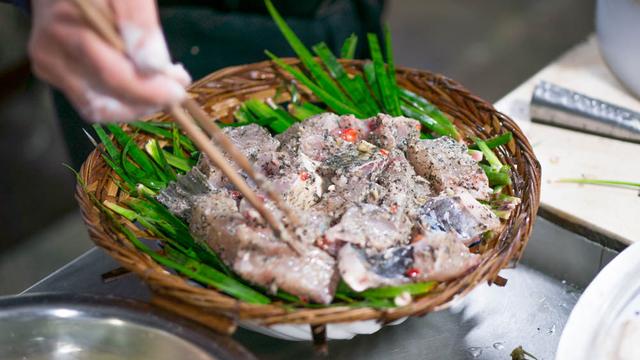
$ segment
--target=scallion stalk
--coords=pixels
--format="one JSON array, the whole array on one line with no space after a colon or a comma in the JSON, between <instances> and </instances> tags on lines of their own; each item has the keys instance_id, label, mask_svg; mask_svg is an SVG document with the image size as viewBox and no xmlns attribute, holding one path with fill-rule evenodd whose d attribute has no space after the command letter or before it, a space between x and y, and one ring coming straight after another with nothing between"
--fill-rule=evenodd
<instances>
[{"instance_id":1,"label":"scallion stalk","mask_svg":"<svg viewBox=\"0 0 640 360\"><path fill-rule=\"evenodd\" d=\"M389 79L377 36L370 32L367 36L371 53L378 88L380 92L381 100L384 105L385 110L389 115L400 116L401 114L399 107L397 107L397 94L393 89Z\"/></svg>"},{"instance_id":2,"label":"scallion stalk","mask_svg":"<svg viewBox=\"0 0 640 360\"><path fill-rule=\"evenodd\" d=\"M294 51L299 56L300 60L309 71L318 84L318 87L331 94L337 99L346 104L352 106L354 105L330 77L314 59L311 53L288 25L279 13L270 0L265 0L265 4L274 21Z\"/></svg>"},{"instance_id":3,"label":"scallion stalk","mask_svg":"<svg viewBox=\"0 0 640 360\"><path fill-rule=\"evenodd\" d=\"M340 57L344 59L353 59L355 55L355 50L356 52L358 38L357 35L356 35L352 33L349 37L346 38L341 48L341 52Z\"/></svg>"},{"instance_id":4,"label":"scallion stalk","mask_svg":"<svg viewBox=\"0 0 640 360\"><path fill-rule=\"evenodd\" d=\"M558 182L570 183L587 184L596 185L615 186L640 187L640 182L636 182L615 180L590 179L584 178L565 178L563 179L559 179Z\"/></svg>"},{"instance_id":5,"label":"scallion stalk","mask_svg":"<svg viewBox=\"0 0 640 360\"><path fill-rule=\"evenodd\" d=\"M350 105L341 101L340 99L333 96L333 95L317 85L299 70L287 64L279 58L267 50L266 53L275 63L293 76L303 85L307 87L322 101L338 113L342 115L348 114L352 114L359 118L365 118L365 115Z\"/></svg>"},{"instance_id":6,"label":"scallion stalk","mask_svg":"<svg viewBox=\"0 0 640 360\"><path fill-rule=\"evenodd\" d=\"M314 52L319 56L329 71L331 75L342 87L351 98L355 104L360 105L366 113L367 117L375 115L377 112L377 107L369 95L369 91L366 87L360 88L356 82L351 81L343 66L338 61L325 43L321 42L313 47Z\"/></svg>"}]
</instances>

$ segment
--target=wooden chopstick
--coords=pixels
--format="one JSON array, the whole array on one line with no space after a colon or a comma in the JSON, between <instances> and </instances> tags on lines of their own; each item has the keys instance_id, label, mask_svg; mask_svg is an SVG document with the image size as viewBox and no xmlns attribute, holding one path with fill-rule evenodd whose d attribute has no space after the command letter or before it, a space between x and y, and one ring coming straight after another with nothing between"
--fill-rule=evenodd
<instances>
[{"instance_id":1,"label":"wooden chopstick","mask_svg":"<svg viewBox=\"0 0 640 360\"><path fill-rule=\"evenodd\" d=\"M196 102L191 99L189 99L182 104L193 116L205 130L221 147L225 149L230 156L240 167L254 182L258 187L266 192L269 197L275 204L285 215L293 225L298 225L298 217L284 201L267 180L263 174L256 171L244 154L238 150L215 122L210 120L208 116Z\"/></svg>"},{"instance_id":2,"label":"wooden chopstick","mask_svg":"<svg viewBox=\"0 0 640 360\"><path fill-rule=\"evenodd\" d=\"M223 153L212 144L209 138L188 116L185 111L175 104L169 109L175 120L195 144L199 148L203 151L216 167L218 167L245 197L254 208L258 211L269 224L275 224L271 226L277 236L281 236L283 226L275 217L271 212L267 211L262 202L236 171L226 160Z\"/></svg>"},{"instance_id":3,"label":"wooden chopstick","mask_svg":"<svg viewBox=\"0 0 640 360\"><path fill-rule=\"evenodd\" d=\"M104 10L97 7L97 6L93 1L81 0L72 0L82 13L82 14L89 23L112 47L121 52L125 52L126 49L123 41L119 34L114 28L112 19L110 19Z\"/></svg>"},{"instance_id":4,"label":"wooden chopstick","mask_svg":"<svg viewBox=\"0 0 640 360\"><path fill-rule=\"evenodd\" d=\"M168 108L174 119L197 146L223 173L265 220L277 236L284 241L295 251L300 253L297 245L285 228L283 223L267 210L263 203L253 191L227 161L222 152L212 143L210 139L185 111L178 104ZM244 155L239 151L216 124L209 119L207 115L193 99L187 99L182 104L198 122L227 152L233 159L259 187L264 188L267 194L281 211L293 222L297 222L297 218L276 192L266 184L264 176L255 170ZM97 8L94 3L84 0L73 0L91 26L112 46L119 51L124 52L125 48L123 41L109 17L102 10Z\"/></svg>"}]
</instances>

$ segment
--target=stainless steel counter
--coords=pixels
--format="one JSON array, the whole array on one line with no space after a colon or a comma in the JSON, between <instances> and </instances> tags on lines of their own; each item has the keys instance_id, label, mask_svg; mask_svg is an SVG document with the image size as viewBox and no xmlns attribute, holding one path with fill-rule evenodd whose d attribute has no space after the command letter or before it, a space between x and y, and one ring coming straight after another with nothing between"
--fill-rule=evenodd
<instances>
[{"instance_id":1,"label":"stainless steel counter","mask_svg":"<svg viewBox=\"0 0 640 360\"><path fill-rule=\"evenodd\" d=\"M330 359L506 359L513 348L521 345L539 359L553 359L562 329L583 288L617 253L556 226L540 217L522 262L517 268L504 270L502 276L509 280L505 287L482 285L449 309L418 318L412 318L399 325L387 327L372 335L359 336L349 341L330 341ZM26 292L75 292L110 295L146 300L150 296L147 287L133 274L108 283L101 282L101 275L119 266L99 249L93 249L30 288ZM261 359L295 359L314 358L313 349L309 343L282 341L241 329L233 337Z\"/></svg>"}]
</instances>

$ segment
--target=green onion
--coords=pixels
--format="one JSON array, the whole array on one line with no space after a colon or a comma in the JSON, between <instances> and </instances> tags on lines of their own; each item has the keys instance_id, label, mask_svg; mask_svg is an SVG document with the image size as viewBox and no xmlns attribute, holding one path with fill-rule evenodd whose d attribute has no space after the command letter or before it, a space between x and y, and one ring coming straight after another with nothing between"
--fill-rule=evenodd
<instances>
[{"instance_id":1,"label":"green onion","mask_svg":"<svg viewBox=\"0 0 640 360\"><path fill-rule=\"evenodd\" d=\"M432 135L428 133L421 132L420 135L420 139L434 139L436 138Z\"/></svg>"},{"instance_id":2,"label":"green onion","mask_svg":"<svg viewBox=\"0 0 640 360\"><path fill-rule=\"evenodd\" d=\"M111 140L111 138L107 135L102 126L98 124L94 124L93 127L95 131L105 148L107 152L112 159L116 159L120 157L120 152Z\"/></svg>"},{"instance_id":3,"label":"green onion","mask_svg":"<svg viewBox=\"0 0 640 360\"><path fill-rule=\"evenodd\" d=\"M244 103L234 112L234 116L237 124L242 125L253 123L255 123L258 121L255 118L247 108L245 104Z\"/></svg>"},{"instance_id":4,"label":"green onion","mask_svg":"<svg viewBox=\"0 0 640 360\"><path fill-rule=\"evenodd\" d=\"M389 79L377 36L374 34L370 33L367 35L375 72L375 74L382 101L385 109L388 114L396 116L400 116L401 114L396 97L397 95L392 87Z\"/></svg>"},{"instance_id":5,"label":"green onion","mask_svg":"<svg viewBox=\"0 0 640 360\"><path fill-rule=\"evenodd\" d=\"M165 249L167 253L167 258L175 263L180 265L180 267L172 267L177 271L181 272L195 280L214 287L237 298L251 303L262 304L267 304L271 302L268 297L256 291L236 280L218 271L211 267L189 258L178 252L174 251L170 247Z\"/></svg>"},{"instance_id":6,"label":"green onion","mask_svg":"<svg viewBox=\"0 0 640 360\"><path fill-rule=\"evenodd\" d=\"M508 131L502 134L491 138L484 141L489 148L492 149L504 145L508 143L512 140L513 136L511 132ZM478 149L478 148L477 144L473 144L468 148L473 149Z\"/></svg>"},{"instance_id":7,"label":"green onion","mask_svg":"<svg viewBox=\"0 0 640 360\"><path fill-rule=\"evenodd\" d=\"M247 109L255 115L258 119L258 123L269 125L269 123L275 119L281 120L282 123L286 123L290 125L296 121L291 115L287 113L283 110L284 113L275 110L265 103L257 99L250 99L245 102ZM265 121L268 119L270 120L269 122Z\"/></svg>"},{"instance_id":8,"label":"green onion","mask_svg":"<svg viewBox=\"0 0 640 360\"><path fill-rule=\"evenodd\" d=\"M377 82L376 76L375 67L373 63L369 61L366 61L363 67L363 72L365 76L366 81L373 93L375 99L380 107L383 107L382 102L382 97Z\"/></svg>"},{"instance_id":9,"label":"green onion","mask_svg":"<svg viewBox=\"0 0 640 360\"><path fill-rule=\"evenodd\" d=\"M231 275L231 271L228 268L220 259L207 245L196 242L191 235L186 224L177 218L154 200L141 200L130 200L126 203L155 227L155 234L171 243L176 244L189 250L183 252L186 254L196 254L196 259L204 261L215 268Z\"/></svg>"},{"instance_id":10,"label":"green onion","mask_svg":"<svg viewBox=\"0 0 640 360\"><path fill-rule=\"evenodd\" d=\"M98 148L103 158L109 167L111 167L118 176L130 187L134 187L135 183L120 165L119 158L120 160L120 151L113 143L110 138L99 124L95 124L93 127L95 130L103 145L107 151L106 153Z\"/></svg>"},{"instance_id":11,"label":"green onion","mask_svg":"<svg viewBox=\"0 0 640 360\"><path fill-rule=\"evenodd\" d=\"M302 84L307 87L322 101L335 111L341 115L352 114L359 118L365 118L366 116L356 109L336 98L318 86L299 70L287 64L279 58L267 50L266 53L275 63L293 76Z\"/></svg>"},{"instance_id":12,"label":"green onion","mask_svg":"<svg viewBox=\"0 0 640 360\"><path fill-rule=\"evenodd\" d=\"M182 172L186 172L190 171L195 164L190 160L192 159L176 156L168 152L163 150L162 152L168 164L174 168L181 170Z\"/></svg>"},{"instance_id":13,"label":"green onion","mask_svg":"<svg viewBox=\"0 0 640 360\"><path fill-rule=\"evenodd\" d=\"M144 185L139 183L139 184L136 185L136 191L137 191L141 194L151 196L156 196L157 193L150 189Z\"/></svg>"},{"instance_id":14,"label":"green onion","mask_svg":"<svg viewBox=\"0 0 640 360\"><path fill-rule=\"evenodd\" d=\"M306 102L299 105L290 104L289 110L293 116L297 118L299 121L303 121L311 117L321 113L325 112L325 110L309 102Z\"/></svg>"},{"instance_id":15,"label":"green onion","mask_svg":"<svg viewBox=\"0 0 640 360\"><path fill-rule=\"evenodd\" d=\"M346 38L342 46L341 51L340 57L344 59L353 59L355 55L355 50L356 52L358 38L357 35L356 35L352 33L349 37Z\"/></svg>"},{"instance_id":16,"label":"green onion","mask_svg":"<svg viewBox=\"0 0 640 360\"><path fill-rule=\"evenodd\" d=\"M387 70L389 79L390 87L393 92L394 107L397 111L397 115L401 115L400 110L399 91L397 83L394 61L393 56L393 49L392 45L391 34L389 30L387 24L384 27L385 53L386 51Z\"/></svg>"},{"instance_id":17,"label":"green onion","mask_svg":"<svg viewBox=\"0 0 640 360\"><path fill-rule=\"evenodd\" d=\"M407 292L412 295L419 295L427 293L437 286L437 282L433 281L421 283L414 283L402 285L369 289L358 294L367 299L374 298L393 298Z\"/></svg>"},{"instance_id":18,"label":"green onion","mask_svg":"<svg viewBox=\"0 0 640 360\"><path fill-rule=\"evenodd\" d=\"M184 155L181 142L180 134L179 130L177 126L173 126L172 129L172 141L173 139L172 145L171 143L173 155L180 157L183 157Z\"/></svg>"},{"instance_id":19,"label":"green onion","mask_svg":"<svg viewBox=\"0 0 640 360\"><path fill-rule=\"evenodd\" d=\"M640 182L635 182L615 180L588 179L586 178L565 178L558 180L558 182L571 183L588 184L597 185L620 186L636 187L640 187Z\"/></svg>"},{"instance_id":20,"label":"green onion","mask_svg":"<svg viewBox=\"0 0 640 360\"><path fill-rule=\"evenodd\" d=\"M119 224L119 229L134 246L148 255L154 260L160 264L172 269L194 280L210 286L214 287L239 299L250 303L261 304L267 304L271 302L267 297L246 286L206 265L198 263L186 257L179 257L177 252L172 252L172 258L162 256L148 247L137 238L130 229L128 229L114 219L114 223Z\"/></svg>"},{"instance_id":21,"label":"green onion","mask_svg":"<svg viewBox=\"0 0 640 360\"><path fill-rule=\"evenodd\" d=\"M153 135L159 136L165 139L169 140L173 140L174 136L173 129L176 128L174 123L148 122L138 121L128 123L128 125L136 129L138 129ZM178 135L180 139L180 145L186 149L189 152L196 151L195 147L189 138L182 134L178 132ZM166 129L171 129L171 131Z\"/></svg>"},{"instance_id":22,"label":"green onion","mask_svg":"<svg viewBox=\"0 0 640 360\"><path fill-rule=\"evenodd\" d=\"M155 139L150 139L145 145L144 147L146 151L157 164L162 172L172 181L176 181L176 174L168 163L164 155L165 153L160 146L158 141Z\"/></svg>"},{"instance_id":23,"label":"green onion","mask_svg":"<svg viewBox=\"0 0 640 360\"><path fill-rule=\"evenodd\" d=\"M489 181L489 185L492 187L497 186L511 185L511 181L508 166L504 166L503 168L499 169L495 169L494 167L483 164L478 164L484 171Z\"/></svg>"},{"instance_id":24,"label":"green onion","mask_svg":"<svg viewBox=\"0 0 640 360\"><path fill-rule=\"evenodd\" d=\"M360 87L357 82L353 82L349 77L344 68L338 61L327 45L323 41L313 47L314 52L318 55L328 69L332 77L340 84L353 100L357 104L363 107L367 113L367 117L377 114L377 106L369 94L369 92L366 86Z\"/></svg>"},{"instance_id":25,"label":"green onion","mask_svg":"<svg viewBox=\"0 0 640 360\"><path fill-rule=\"evenodd\" d=\"M336 84L314 59L311 53L304 45L288 25L275 8L270 0L265 0L265 4L274 21L288 42L289 44L316 81L318 82L318 86L342 102L348 105L353 105L347 97L342 92Z\"/></svg>"},{"instance_id":26,"label":"green onion","mask_svg":"<svg viewBox=\"0 0 640 360\"><path fill-rule=\"evenodd\" d=\"M150 175L141 169L128 159L128 154L131 148L135 148L136 144L131 140L124 146L119 159L122 166L126 173L135 181L139 182L143 179L147 179ZM152 166L152 171L154 171L153 168Z\"/></svg>"},{"instance_id":27,"label":"green onion","mask_svg":"<svg viewBox=\"0 0 640 360\"><path fill-rule=\"evenodd\" d=\"M130 149L132 159L147 173L151 174L155 172L152 161L141 149L136 146L131 146ZM107 127L114 136L119 144L123 147L125 147L129 144L135 144L134 140L128 135L116 124L107 124Z\"/></svg>"},{"instance_id":28,"label":"green onion","mask_svg":"<svg viewBox=\"0 0 640 360\"><path fill-rule=\"evenodd\" d=\"M257 119L258 124L269 126L275 133L282 133L298 120L283 109L276 105L273 108L261 101L256 99L250 99L245 102L246 107Z\"/></svg>"},{"instance_id":29,"label":"green onion","mask_svg":"<svg viewBox=\"0 0 640 360\"><path fill-rule=\"evenodd\" d=\"M337 294L351 298L363 298L367 300L387 298L391 298L392 299L406 292L412 295L421 295L427 293L437 286L437 282L431 281L420 283L413 283L369 289L361 292L357 292L353 290L345 283L342 280L338 285Z\"/></svg>"},{"instance_id":30,"label":"green onion","mask_svg":"<svg viewBox=\"0 0 640 360\"><path fill-rule=\"evenodd\" d=\"M492 168L498 171L503 167L503 165L495 154L488 146L486 143L478 138L473 139L479 150L483 153L484 157L489 164Z\"/></svg>"},{"instance_id":31,"label":"green onion","mask_svg":"<svg viewBox=\"0 0 640 360\"><path fill-rule=\"evenodd\" d=\"M272 109L276 114L279 118L286 122L288 125L292 125L294 123L298 121L298 119L296 118L282 107L274 104L274 108L273 106Z\"/></svg>"},{"instance_id":32,"label":"green onion","mask_svg":"<svg viewBox=\"0 0 640 360\"><path fill-rule=\"evenodd\" d=\"M429 116L421 112L417 109L407 104L403 104L401 107L403 114L408 117L418 120L421 124L430 130L440 135L453 137L454 133L453 135L448 129L444 127Z\"/></svg>"},{"instance_id":33,"label":"green onion","mask_svg":"<svg viewBox=\"0 0 640 360\"><path fill-rule=\"evenodd\" d=\"M425 115L428 116L438 123L443 128L447 129L449 136L459 141L460 137L455 126L446 116L443 112L424 98L404 88L400 88L398 91L402 100L411 105Z\"/></svg>"},{"instance_id":34,"label":"green onion","mask_svg":"<svg viewBox=\"0 0 640 360\"><path fill-rule=\"evenodd\" d=\"M270 123L269 126L275 133L279 134L285 132L291 125L290 123L281 119L276 119L276 120Z\"/></svg>"}]
</instances>

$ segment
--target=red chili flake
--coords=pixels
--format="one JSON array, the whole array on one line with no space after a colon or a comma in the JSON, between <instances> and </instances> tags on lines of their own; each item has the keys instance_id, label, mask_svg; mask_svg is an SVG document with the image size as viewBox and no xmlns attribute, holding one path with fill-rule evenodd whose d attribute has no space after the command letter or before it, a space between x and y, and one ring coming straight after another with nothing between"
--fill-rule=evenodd
<instances>
[{"instance_id":1,"label":"red chili flake","mask_svg":"<svg viewBox=\"0 0 640 360\"><path fill-rule=\"evenodd\" d=\"M422 126L419 122L416 126L416 129L419 131L421 131L421 128Z\"/></svg>"},{"instance_id":2,"label":"red chili flake","mask_svg":"<svg viewBox=\"0 0 640 360\"><path fill-rule=\"evenodd\" d=\"M397 204L393 204L392 206L391 204L390 211L392 214L396 214L398 209L398 208Z\"/></svg>"},{"instance_id":3,"label":"red chili flake","mask_svg":"<svg viewBox=\"0 0 640 360\"><path fill-rule=\"evenodd\" d=\"M234 200L237 200L241 198L242 196L242 194L238 191L234 190L230 192L231 196Z\"/></svg>"},{"instance_id":4,"label":"red chili flake","mask_svg":"<svg viewBox=\"0 0 640 360\"><path fill-rule=\"evenodd\" d=\"M345 128L347 129L343 129L340 133L340 137L344 140L348 142L356 142L358 138L358 132L356 129L352 128Z\"/></svg>"},{"instance_id":5,"label":"red chili flake","mask_svg":"<svg viewBox=\"0 0 640 360\"><path fill-rule=\"evenodd\" d=\"M325 237L327 236L321 236L323 237L319 238L315 241L315 245L323 249L325 249L328 247L329 243L327 238Z\"/></svg>"},{"instance_id":6,"label":"red chili flake","mask_svg":"<svg viewBox=\"0 0 640 360\"><path fill-rule=\"evenodd\" d=\"M303 173L300 173L299 178L300 176L300 180L305 181L309 179L310 177L309 173L305 172L301 172Z\"/></svg>"},{"instance_id":7,"label":"red chili flake","mask_svg":"<svg viewBox=\"0 0 640 360\"><path fill-rule=\"evenodd\" d=\"M420 233L415 233L412 237L411 242L414 243L419 241L423 239L424 237L424 235Z\"/></svg>"},{"instance_id":8,"label":"red chili flake","mask_svg":"<svg viewBox=\"0 0 640 360\"><path fill-rule=\"evenodd\" d=\"M305 304L309 302L309 298L306 296L298 296L299 300L303 303L305 303Z\"/></svg>"},{"instance_id":9,"label":"red chili flake","mask_svg":"<svg viewBox=\"0 0 640 360\"><path fill-rule=\"evenodd\" d=\"M380 149L379 152L381 155L386 156L389 154L389 151L385 149Z\"/></svg>"},{"instance_id":10,"label":"red chili flake","mask_svg":"<svg viewBox=\"0 0 640 360\"><path fill-rule=\"evenodd\" d=\"M415 278L416 277L420 274L420 270L416 268L409 268L405 273L405 275L411 278Z\"/></svg>"}]
</instances>

